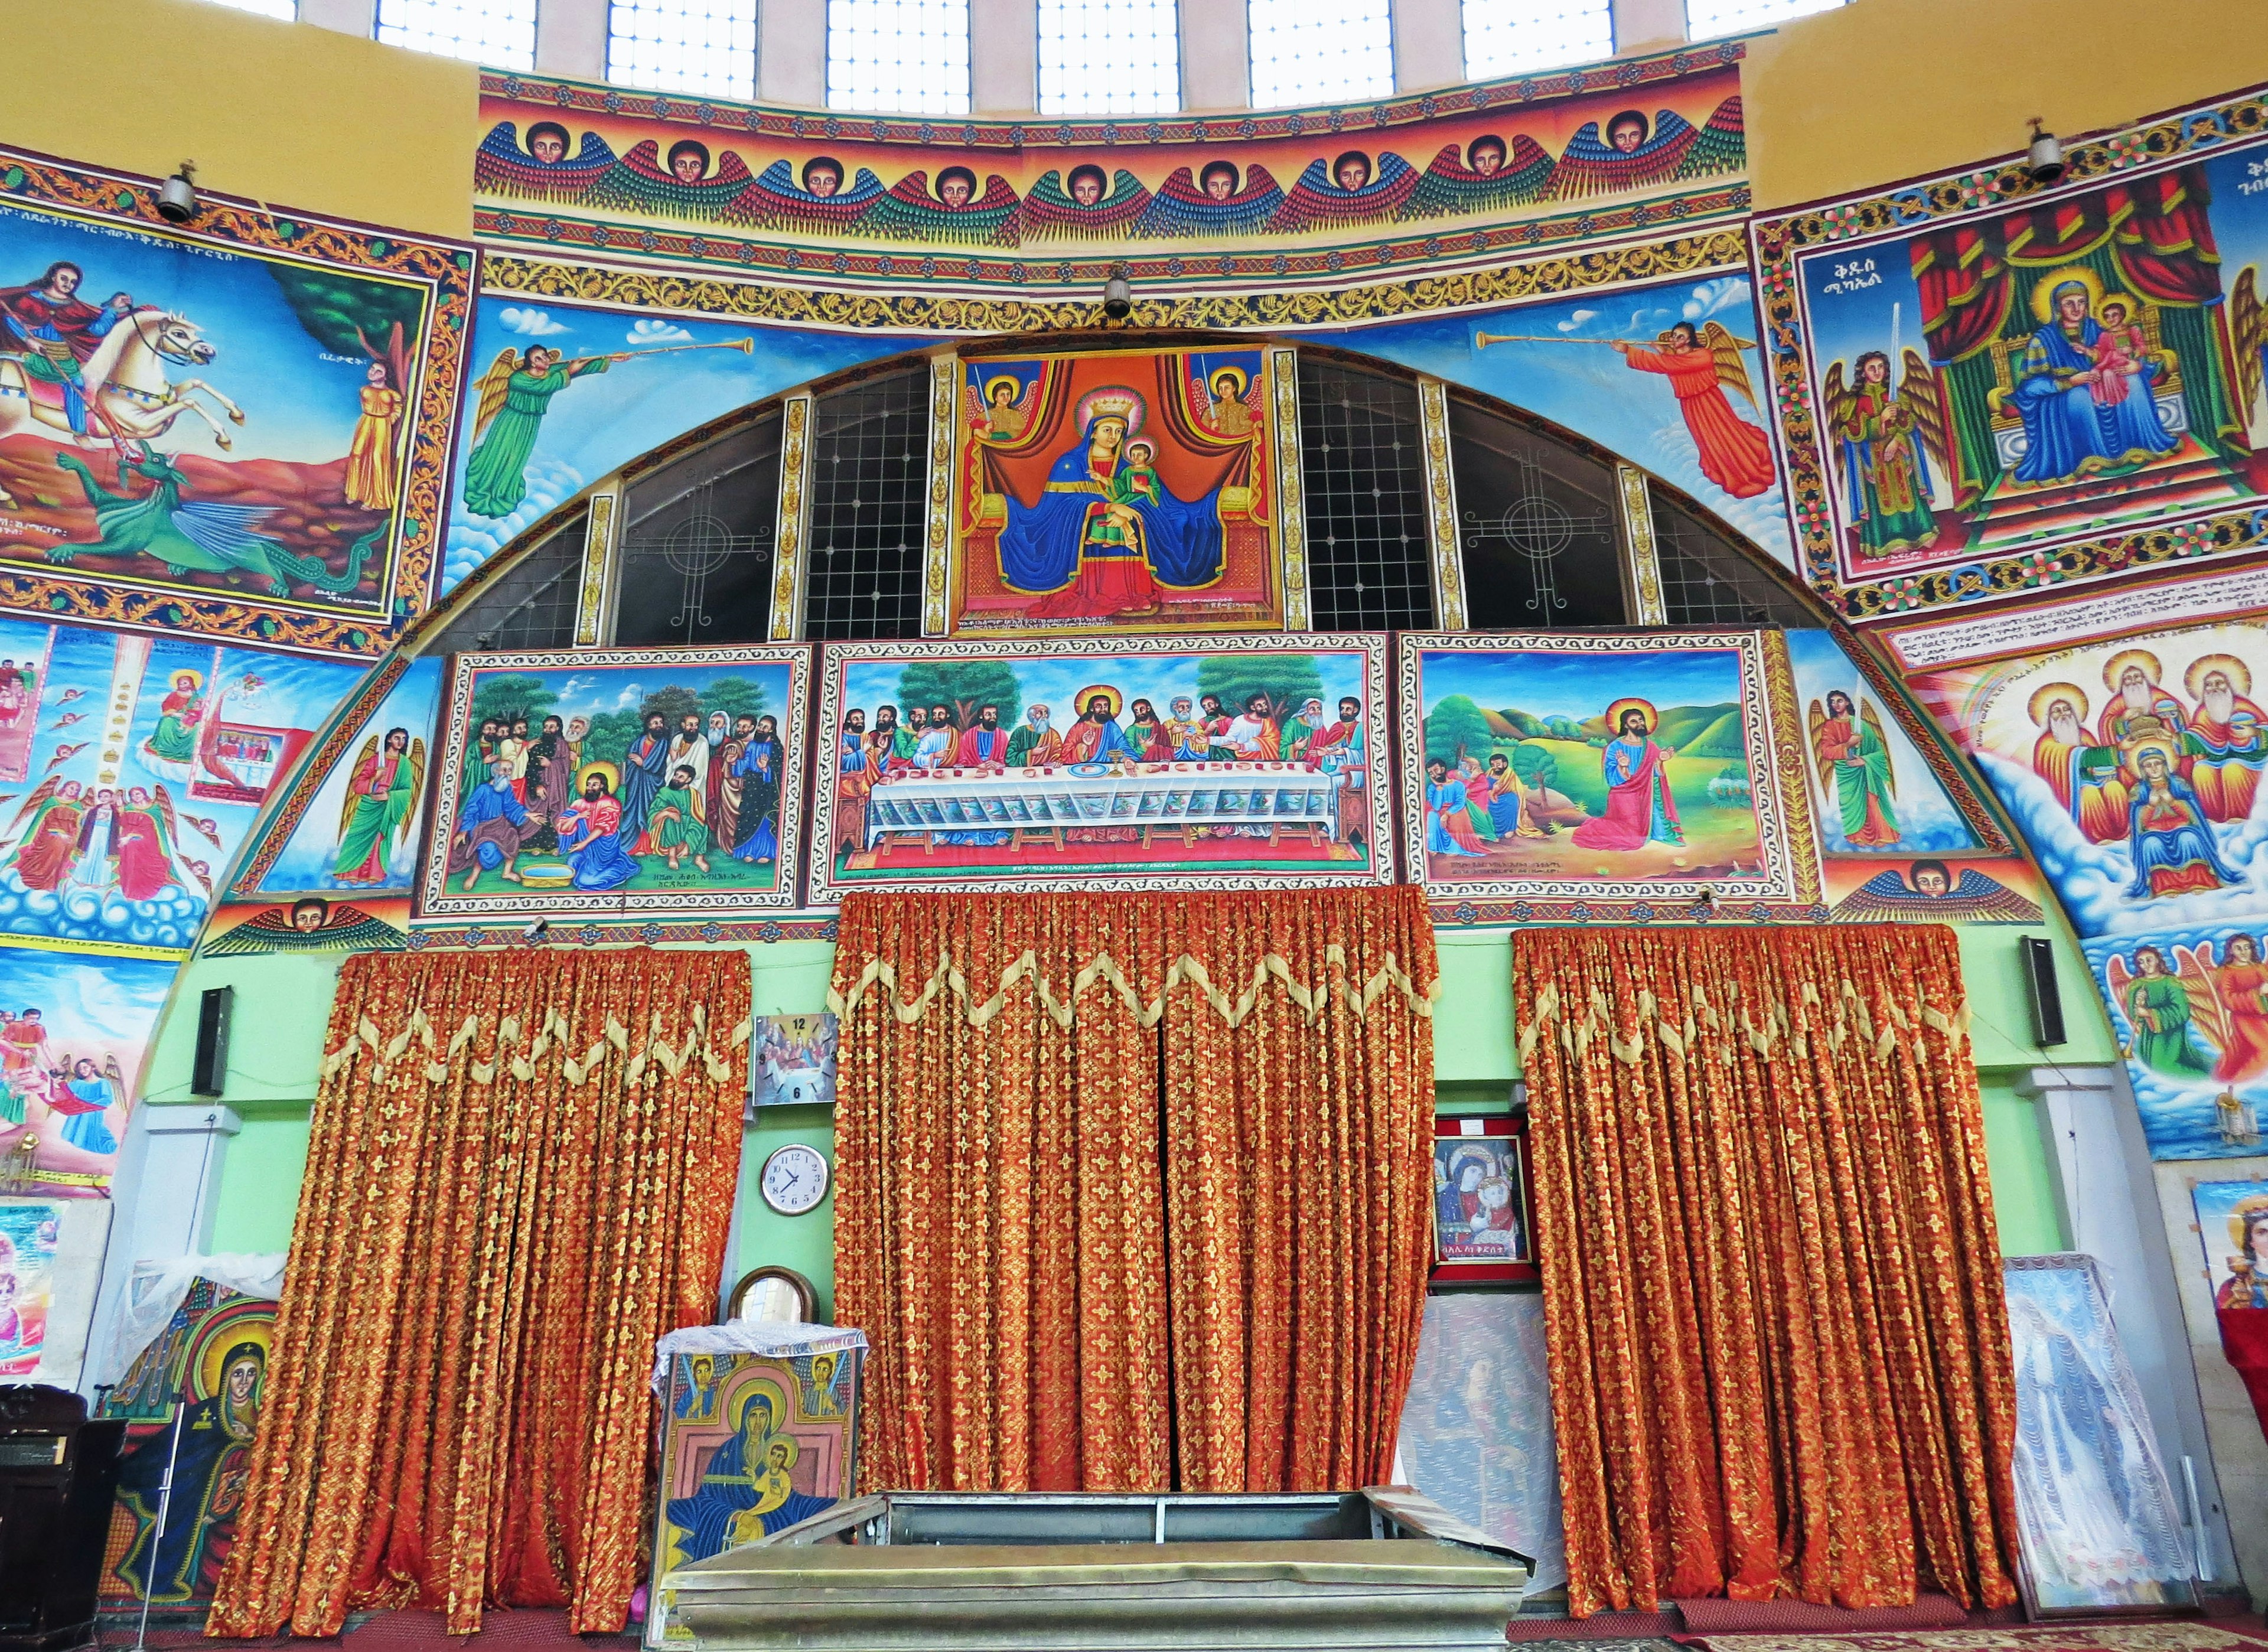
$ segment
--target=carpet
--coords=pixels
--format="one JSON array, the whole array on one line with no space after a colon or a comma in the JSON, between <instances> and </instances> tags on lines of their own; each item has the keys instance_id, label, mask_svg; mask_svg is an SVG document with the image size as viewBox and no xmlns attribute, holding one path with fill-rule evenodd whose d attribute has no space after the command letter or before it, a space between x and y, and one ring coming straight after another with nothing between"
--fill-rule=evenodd
<instances>
[{"instance_id":1,"label":"carpet","mask_svg":"<svg viewBox=\"0 0 2268 1652\"><path fill-rule=\"evenodd\" d=\"M411 1609L351 1618L345 1634L337 1640L298 1639L289 1635L255 1639L209 1639L195 1629L151 1627L145 1644L153 1652L177 1652L193 1647L215 1648L215 1652L441 1652L477 1645L481 1652L635 1652L639 1643L636 1634L571 1634L565 1610L489 1608L483 1613L482 1631L476 1641L446 1635L444 1614ZM101 1652L119 1652L136 1644L135 1625L105 1620L99 1634Z\"/></svg>"},{"instance_id":2,"label":"carpet","mask_svg":"<svg viewBox=\"0 0 2268 1652\"><path fill-rule=\"evenodd\" d=\"M1638 1611L1602 1612L1583 1619L1563 1617L1521 1616L1513 1619L1506 1638L1513 1642L1580 1641L1626 1641L1676 1635L1683 1632L1685 1621L1675 1611L1648 1613Z\"/></svg>"},{"instance_id":3,"label":"carpet","mask_svg":"<svg viewBox=\"0 0 2268 1652\"><path fill-rule=\"evenodd\" d=\"M1967 1627L1972 1622L1967 1611L1948 1595L1924 1593L1910 1606L1852 1609L1787 1599L1752 1602L1720 1598L1678 1598L1673 1603L1683 1616L1688 1629L1697 1634L1796 1634L1808 1632L1837 1635L1859 1632L1881 1632ZM2021 1622L2021 1609L2012 1609L2011 1622Z\"/></svg>"},{"instance_id":4,"label":"carpet","mask_svg":"<svg viewBox=\"0 0 2268 1652\"><path fill-rule=\"evenodd\" d=\"M1681 1637L1686 1644L1705 1646L1712 1652L2257 1652L2268 1641L2261 1631L2228 1627L2220 1623L2184 1619L2038 1625L1985 1626L1911 1633L1862 1632L1840 1634L1718 1634Z\"/></svg>"}]
</instances>

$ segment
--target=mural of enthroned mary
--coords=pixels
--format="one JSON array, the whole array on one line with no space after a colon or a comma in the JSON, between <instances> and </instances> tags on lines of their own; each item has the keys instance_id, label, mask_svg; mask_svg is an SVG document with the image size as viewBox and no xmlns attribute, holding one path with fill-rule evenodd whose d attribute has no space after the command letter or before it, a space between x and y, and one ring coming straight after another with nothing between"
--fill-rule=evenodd
<instances>
[{"instance_id":1,"label":"mural of enthroned mary","mask_svg":"<svg viewBox=\"0 0 2268 1652\"><path fill-rule=\"evenodd\" d=\"M1197 499L1183 500L1165 485L1155 465L1156 445L1140 438L1148 409L1140 393L1114 385L1091 391L1074 409L1079 440L1054 460L1039 501L1029 505L1010 494L998 543L1003 581L1012 590L1042 595L1028 610L1035 618L1105 618L1156 612L1160 586L1185 590L1211 586L1223 572L1224 541L1218 486Z\"/></svg>"},{"instance_id":2,"label":"mural of enthroned mary","mask_svg":"<svg viewBox=\"0 0 2268 1652\"><path fill-rule=\"evenodd\" d=\"M2104 296L2091 270L2058 270L2044 279L2046 303L2034 305L2043 324L2033 333L2014 372L2014 387L2008 399L2022 421L2029 448L2013 473L2018 481L2037 483L2064 481L2172 453L2179 439L2166 429L2154 398L2156 386L2174 365L2171 350L2144 349L2138 326L2140 306L2117 294Z\"/></svg>"}]
</instances>

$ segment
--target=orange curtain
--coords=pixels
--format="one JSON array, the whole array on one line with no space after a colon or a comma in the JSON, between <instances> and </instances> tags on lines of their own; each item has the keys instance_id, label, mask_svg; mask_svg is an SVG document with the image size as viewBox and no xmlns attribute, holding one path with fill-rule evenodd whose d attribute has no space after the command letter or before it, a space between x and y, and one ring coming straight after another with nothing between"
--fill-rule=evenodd
<instances>
[{"instance_id":1,"label":"orange curtain","mask_svg":"<svg viewBox=\"0 0 2268 1652\"><path fill-rule=\"evenodd\" d=\"M751 982L746 956L638 950L563 954L531 951L357 955L341 972L249 1484L207 1630L216 1635L337 1635L350 1610L421 1605L446 1611L451 1634L477 1630L483 1604L569 1606L574 1632L621 1631L639 1572L655 1407L648 1387L654 1341L668 1330L711 1319L739 1163Z\"/></svg>"},{"instance_id":2,"label":"orange curtain","mask_svg":"<svg viewBox=\"0 0 2268 1652\"><path fill-rule=\"evenodd\" d=\"M1420 893L1400 889L1255 895L850 896L843 905L831 1005L838 1014L836 1253L838 1317L868 1331L865 1479L879 1487L1016 1490L1310 1489L1375 1484L1389 1477L1394 1426L1414 1357L1429 1254L1433 939Z\"/></svg>"},{"instance_id":3,"label":"orange curtain","mask_svg":"<svg viewBox=\"0 0 2268 1652\"><path fill-rule=\"evenodd\" d=\"M1514 936L1514 997L1531 1115L1572 1612L1657 1608L1663 1597L1795 1597L1852 1607L1908 1604L1928 1581L1973 1609L2014 1600L2014 1405L2008 1333L1956 942L1949 928L1881 926L1802 931L1530 930Z\"/></svg>"}]
</instances>

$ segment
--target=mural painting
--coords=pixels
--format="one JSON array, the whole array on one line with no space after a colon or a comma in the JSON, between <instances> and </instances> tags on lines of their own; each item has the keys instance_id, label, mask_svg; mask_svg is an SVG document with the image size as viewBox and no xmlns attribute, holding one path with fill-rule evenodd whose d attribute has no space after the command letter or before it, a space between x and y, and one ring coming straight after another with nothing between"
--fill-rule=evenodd
<instances>
[{"instance_id":1,"label":"mural painting","mask_svg":"<svg viewBox=\"0 0 2268 1652\"><path fill-rule=\"evenodd\" d=\"M1979 859L1961 856L1932 856L1904 859L1830 856L1822 869L1833 922L1904 921L1926 923L2041 924L2046 921L2039 880L2029 864L2018 858Z\"/></svg>"},{"instance_id":2,"label":"mural painting","mask_svg":"<svg viewBox=\"0 0 2268 1652\"><path fill-rule=\"evenodd\" d=\"M800 647L742 646L455 655L418 910L420 916L541 913L608 915L643 911L730 913L793 907L800 850L808 651Z\"/></svg>"},{"instance_id":3,"label":"mural painting","mask_svg":"<svg viewBox=\"0 0 2268 1652\"><path fill-rule=\"evenodd\" d=\"M181 955L192 945L220 876L274 785L360 673L354 664L75 627L56 628L0 618L0 726L27 731L23 781L0 794L0 945L56 945L142 955Z\"/></svg>"},{"instance_id":4,"label":"mural painting","mask_svg":"<svg viewBox=\"0 0 2268 1652\"><path fill-rule=\"evenodd\" d=\"M480 233L549 249L625 247L668 259L858 277L1026 277L1007 255L1150 252L1124 270L1133 282L1183 276L1182 254L1226 246L1260 254L1203 273L1322 277L1353 259L1403 258L1455 258L1583 233L1609 233L1657 216L1702 221L1739 210L1733 189L1746 164L1735 44L1702 54L1682 52L1477 88L1467 99L1408 98L1345 110L1110 122L899 122L704 104L694 120L685 101L494 73L483 77L482 115L490 124L474 160Z\"/></svg>"},{"instance_id":5,"label":"mural painting","mask_svg":"<svg viewBox=\"0 0 2268 1652\"><path fill-rule=\"evenodd\" d=\"M1042 643L830 643L821 651L821 779L814 829L813 903L830 904L848 888L951 885L965 889L1241 888L1389 881L1392 873L1381 720L1387 703L1384 638L1315 633L1293 641L1246 637L1100 639Z\"/></svg>"},{"instance_id":6,"label":"mural painting","mask_svg":"<svg viewBox=\"0 0 2268 1652\"><path fill-rule=\"evenodd\" d=\"M0 1191L107 1198L144 1057L175 972L172 960L71 955L15 947L0 948Z\"/></svg>"},{"instance_id":7,"label":"mural painting","mask_svg":"<svg viewBox=\"0 0 2268 1652\"><path fill-rule=\"evenodd\" d=\"M1401 640L1403 831L1412 865L1436 894L1653 903L1698 898L1816 902L1819 884L1807 797L1778 754L1794 736L1787 661L1774 636L1753 632L1545 633L1406 633Z\"/></svg>"},{"instance_id":8,"label":"mural painting","mask_svg":"<svg viewBox=\"0 0 2268 1652\"><path fill-rule=\"evenodd\" d=\"M751 1109L779 1105L834 1105L839 1035L836 1017L829 1013L758 1016L755 1020Z\"/></svg>"},{"instance_id":9,"label":"mural painting","mask_svg":"<svg viewBox=\"0 0 2268 1652\"><path fill-rule=\"evenodd\" d=\"M951 629L963 633L1031 634L1062 630L1283 629L1270 383L1265 351L1257 349L965 360L955 461L957 504Z\"/></svg>"},{"instance_id":10,"label":"mural painting","mask_svg":"<svg viewBox=\"0 0 2268 1652\"><path fill-rule=\"evenodd\" d=\"M2206 1276L2216 1309L2268 1309L2268 1183L2257 1181L2198 1182L2191 1190Z\"/></svg>"},{"instance_id":11,"label":"mural painting","mask_svg":"<svg viewBox=\"0 0 2268 1652\"><path fill-rule=\"evenodd\" d=\"M46 1346L48 1323L52 1305L52 1276L61 1224L61 1211L52 1203L0 1201L0 1375L20 1383L38 1370Z\"/></svg>"},{"instance_id":12,"label":"mural painting","mask_svg":"<svg viewBox=\"0 0 2268 1652\"><path fill-rule=\"evenodd\" d=\"M1316 336L1352 350L1373 354L1498 397L1625 456L1679 487L1783 562L1793 562L1786 512L1761 405L1768 385L1752 289L1745 272L1727 271L1668 283L1611 287L1535 304L1340 329Z\"/></svg>"},{"instance_id":13,"label":"mural painting","mask_svg":"<svg viewBox=\"0 0 2268 1652\"><path fill-rule=\"evenodd\" d=\"M128 1420L127 1438L98 1597L106 1606L121 1607L148 1598L158 1609L210 1602L233 1538L237 1511L249 1471L277 1304L200 1278L193 1281L170 1322L122 1376L98 1414ZM170 1462L173 1488L162 1534L156 1529Z\"/></svg>"},{"instance_id":14,"label":"mural painting","mask_svg":"<svg viewBox=\"0 0 2268 1652\"><path fill-rule=\"evenodd\" d=\"M2088 940L2082 944L2107 1004L2154 1158L2163 1159L2239 1157L2264 1152L2262 1113L2268 1102L2268 916L2227 922L2207 922Z\"/></svg>"},{"instance_id":15,"label":"mural painting","mask_svg":"<svg viewBox=\"0 0 2268 1652\"><path fill-rule=\"evenodd\" d=\"M1755 232L1768 293L1782 426L1808 572L1829 586L1884 582L1859 610L2016 591L2128 565L2127 530L2165 536L2168 554L2191 554L2258 541L2252 509L2268 489L2268 403L2262 393L2268 204L2252 193L2268 142L2229 143L2228 133L2257 129L2257 98L2079 146L2066 187L2015 191L2016 168L1964 176L1958 189L1926 185L1756 224ZM1924 584L1893 578L1928 570L1947 571Z\"/></svg>"},{"instance_id":16,"label":"mural painting","mask_svg":"<svg viewBox=\"0 0 2268 1652\"><path fill-rule=\"evenodd\" d=\"M1947 761L1928 732L1908 712L1904 701L1866 675L1830 631L1790 630L1786 635L1798 704L1803 707L1806 755L1822 848L1827 855L1910 856L2007 847L1996 827L1984 836L1965 818L1938 775Z\"/></svg>"},{"instance_id":17,"label":"mural painting","mask_svg":"<svg viewBox=\"0 0 2268 1652\"><path fill-rule=\"evenodd\" d=\"M380 634L425 605L434 566L443 467L471 259L456 247L304 223L212 198L195 233L163 225L132 188L11 154L11 204L0 216L0 570L11 605L177 631L200 631L346 654L374 653Z\"/></svg>"},{"instance_id":18,"label":"mural painting","mask_svg":"<svg viewBox=\"0 0 2268 1652\"><path fill-rule=\"evenodd\" d=\"M316 952L341 953L399 949L407 946L410 904L408 895L342 897L310 895L284 897L272 902L230 902L217 908L206 926L198 952L207 957L257 953Z\"/></svg>"},{"instance_id":19,"label":"mural painting","mask_svg":"<svg viewBox=\"0 0 2268 1652\"><path fill-rule=\"evenodd\" d=\"M476 305L441 585L445 593L545 514L610 471L689 430L798 384L875 358L920 346L923 336L872 331L841 333L720 322L691 316L582 307L490 294Z\"/></svg>"}]
</instances>

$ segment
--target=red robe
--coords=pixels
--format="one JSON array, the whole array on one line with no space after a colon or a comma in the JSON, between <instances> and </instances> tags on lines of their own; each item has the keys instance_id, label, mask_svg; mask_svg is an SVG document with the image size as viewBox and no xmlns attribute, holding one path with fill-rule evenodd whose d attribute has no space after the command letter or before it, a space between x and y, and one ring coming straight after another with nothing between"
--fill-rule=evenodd
<instances>
[{"instance_id":1,"label":"red robe","mask_svg":"<svg viewBox=\"0 0 2268 1652\"><path fill-rule=\"evenodd\" d=\"M164 847L160 821L154 809L129 808L120 814L115 839L119 889L129 900L148 900L176 881Z\"/></svg>"},{"instance_id":2,"label":"red robe","mask_svg":"<svg viewBox=\"0 0 2268 1652\"><path fill-rule=\"evenodd\" d=\"M985 729L981 726L973 726L961 734L954 760L957 766L967 768L1005 763L1009 731L1004 728Z\"/></svg>"},{"instance_id":3,"label":"red robe","mask_svg":"<svg viewBox=\"0 0 2268 1652\"><path fill-rule=\"evenodd\" d=\"M1715 359L1708 350L1696 347L1672 354L1631 347L1625 357L1630 369L1668 376L1699 457L1700 467L1708 479L1734 498L1752 498L1770 491L1777 481L1769 439L1762 428L1743 420L1734 412L1718 380Z\"/></svg>"},{"instance_id":4,"label":"red robe","mask_svg":"<svg viewBox=\"0 0 2268 1652\"><path fill-rule=\"evenodd\" d=\"M59 888L76 859L77 839L83 811L74 805L54 806L41 819L36 830L18 852L17 865L19 876L29 888L51 892Z\"/></svg>"}]
</instances>

